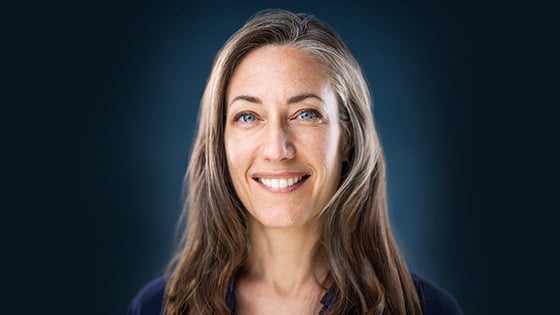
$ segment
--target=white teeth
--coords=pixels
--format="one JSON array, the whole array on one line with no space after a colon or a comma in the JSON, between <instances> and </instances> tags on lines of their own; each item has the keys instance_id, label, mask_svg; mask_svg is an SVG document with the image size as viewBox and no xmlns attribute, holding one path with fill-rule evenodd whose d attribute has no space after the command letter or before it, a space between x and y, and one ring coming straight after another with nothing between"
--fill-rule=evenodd
<instances>
[{"instance_id":1,"label":"white teeth","mask_svg":"<svg viewBox=\"0 0 560 315\"><path fill-rule=\"evenodd\" d=\"M297 178L281 179L271 179L259 178L258 181L266 186L277 189L280 188L285 188L293 185L301 181L303 177L295 177Z\"/></svg>"}]
</instances>

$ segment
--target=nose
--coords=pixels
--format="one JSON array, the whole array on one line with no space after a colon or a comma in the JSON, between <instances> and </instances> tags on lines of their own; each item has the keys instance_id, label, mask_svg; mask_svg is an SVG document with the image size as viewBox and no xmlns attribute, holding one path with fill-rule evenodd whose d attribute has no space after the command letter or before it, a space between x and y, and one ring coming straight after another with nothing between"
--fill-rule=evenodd
<instances>
[{"instance_id":1,"label":"nose","mask_svg":"<svg viewBox=\"0 0 560 315\"><path fill-rule=\"evenodd\" d=\"M263 141L263 155L266 160L275 161L279 161L293 159L295 155L295 148L291 140L291 138L286 126L279 122L277 123L272 123L265 129L266 134L262 137L261 141Z\"/></svg>"}]
</instances>

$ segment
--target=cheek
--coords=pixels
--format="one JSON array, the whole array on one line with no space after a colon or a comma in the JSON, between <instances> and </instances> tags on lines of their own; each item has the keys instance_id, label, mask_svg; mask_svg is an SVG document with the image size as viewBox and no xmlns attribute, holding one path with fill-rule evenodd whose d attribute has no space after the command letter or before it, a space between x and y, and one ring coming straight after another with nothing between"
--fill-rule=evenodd
<instances>
[{"instance_id":1,"label":"cheek","mask_svg":"<svg viewBox=\"0 0 560 315\"><path fill-rule=\"evenodd\" d=\"M233 145L233 143L232 136L226 131L224 139L225 146L225 150L228 167L230 168L230 171L232 171L232 166L235 165L235 161L239 158L237 158L237 153L235 150L235 145Z\"/></svg>"},{"instance_id":2,"label":"cheek","mask_svg":"<svg viewBox=\"0 0 560 315\"><path fill-rule=\"evenodd\" d=\"M340 161L340 155L341 157L340 148L341 141L340 138L340 133L337 128L333 128L333 130L329 130L323 134L319 136L312 137L306 140L306 145L304 146L309 153L315 161L322 161L322 164L325 164L325 167L331 167Z\"/></svg>"},{"instance_id":3,"label":"cheek","mask_svg":"<svg viewBox=\"0 0 560 315\"><path fill-rule=\"evenodd\" d=\"M225 140L225 146L227 162L230 173L234 174L238 174L243 171L247 167L245 167L250 160L250 156L251 148L248 143L250 143L246 137L241 137L235 133L226 133Z\"/></svg>"},{"instance_id":4,"label":"cheek","mask_svg":"<svg viewBox=\"0 0 560 315\"><path fill-rule=\"evenodd\" d=\"M233 146L226 144L226 152L227 164L231 174L236 173L237 169L238 171L239 164L242 160L238 155L239 153L235 150L235 146Z\"/></svg>"}]
</instances>

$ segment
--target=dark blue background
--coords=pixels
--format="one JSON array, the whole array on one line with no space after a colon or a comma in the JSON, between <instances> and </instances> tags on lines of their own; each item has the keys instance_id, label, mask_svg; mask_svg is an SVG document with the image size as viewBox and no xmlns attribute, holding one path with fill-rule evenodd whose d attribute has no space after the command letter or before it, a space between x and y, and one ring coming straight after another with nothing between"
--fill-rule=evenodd
<instances>
[{"instance_id":1,"label":"dark blue background","mask_svg":"<svg viewBox=\"0 0 560 315\"><path fill-rule=\"evenodd\" d=\"M374 112L387 157L389 181L389 205L396 234L412 270L452 292L467 314L539 312L550 294L545 284L550 279L536 272L553 266L549 259L538 258L549 249L540 241L552 238L553 231L537 213L546 203L532 197L535 169L545 155L528 154L533 139L522 127L535 119L533 105L542 101L537 93L524 92L532 86L518 83L517 77L536 78L526 73L541 56L528 55L537 45L525 45L523 41L538 34L527 26L537 20L523 7L517 7L513 17L511 6L439 1L410 2L240 1L93 2L24 4L3 10L6 84L5 120L6 172L10 186L5 191L9 216L5 230L7 274L13 282L6 307L38 313L123 314L130 300L143 284L162 272L172 252L176 222L179 215L182 177L186 168L200 98L215 54L228 37L259 9L277 7L314 14L336 28L364 68L375 101ZM23 222L22 227L9 226L11 222Z\"/></svg>"},{"instance_id":2,"label":"dark blue background","mask_svg":"<svg viewBox=\"0 0 560 315\"><path fill-rule=\"evenodd\" d=\"M123 32L114 39L129 47L121 57L115 56L111 82L117 82L119 102L103 126L112 134L99 150L105 152L106 166L90 175L100 181L109 181L107 188L118 207L112 247L120 254L107 261L104 269L117 268L122 281L116 294L112 296L114 306L122 303L146 282L161 272L170 254L174 225L178 216L181 179L185 169L197 113L197 106L215 53L225 41L251 15L262 8L277 7L314 14L330 23L342 36L363 66L374 96L375 113L388 158L390 204L396 232L412 270L449 289L469 309L469 300L463 287L466 282L460 263L464 244L460 237L462 203L459 196L466 185L461 174L465 162L460 154L463 143L461 110L464 105L456 99L463 92L457 79L464 70L456 65L473 51L462 24L460 10L400 4L373 5L331 4L320 2L293 2L280 1L263 4L237 3L226 8L216 4L181 4L142 8L145 12L123 11L130 15L116 31ZM92 131L99 132L99 120L103 115L93 121Z\"/></svg>"}]
</instances>

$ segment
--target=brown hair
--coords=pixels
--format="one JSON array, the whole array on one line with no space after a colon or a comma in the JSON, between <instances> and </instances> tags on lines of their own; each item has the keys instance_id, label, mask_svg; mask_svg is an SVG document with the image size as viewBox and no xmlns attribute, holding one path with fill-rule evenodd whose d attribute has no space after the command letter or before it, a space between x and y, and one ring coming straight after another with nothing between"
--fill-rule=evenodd
<instances>
[{"instance_id":1,"label":"brown hair","mask_svg":"<svg viewBox=\"0 0 560 315\"><path fill-rule=\"evenodd\" d=\"M234 69L249 51L267 45L289 45L299 48L317 58L329 69L332 85L337 95L341 120L345 138L350 148L343 178L337 191L319 215L320 232L319 249L326 259L330 277L338 289L338 298L333 306L328 309L328 314L422 314L413 281L391 231L387 210L385 161L371 111L372 104L367 84L359 66L349 50L336 33L324 23L312 16L279 10L262 12L251 19L227 41L216 57L201 103L198 130L185 180L187 196L183 209L182 220L188 222L179 247L169 266L172 274L167 283L164 304L167 315L192 314L230 314L226 301L228 285L247 258L249 239L247 224L247 214L232 185L227 167L224 139L225 119L225 91Z\"/></svg>"}]
</instances>

